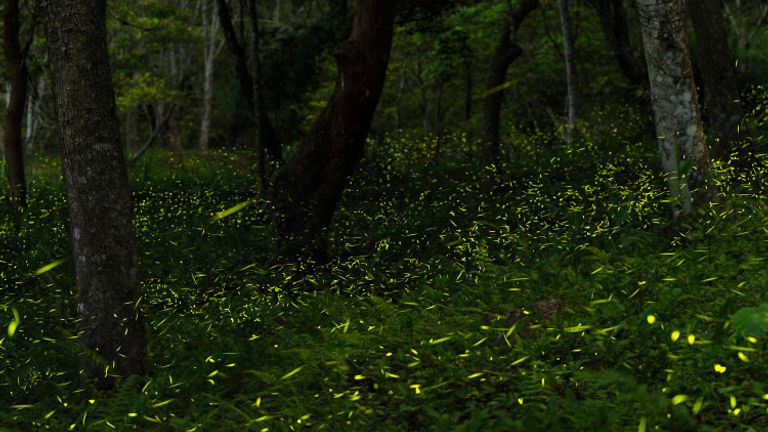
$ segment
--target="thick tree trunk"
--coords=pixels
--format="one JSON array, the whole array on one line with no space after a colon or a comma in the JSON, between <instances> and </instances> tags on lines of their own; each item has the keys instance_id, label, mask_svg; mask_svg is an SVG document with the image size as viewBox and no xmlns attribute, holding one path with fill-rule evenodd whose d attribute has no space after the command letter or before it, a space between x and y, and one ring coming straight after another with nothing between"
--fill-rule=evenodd
<instances>
[{"instance_id":1,"label":"thick tree trunk","mask_svg":"<svg viewBox=\"0 0 768 432\"><path fill-rule=\"evenodd\" d=\"M68 202L76 281L78 290L81 332L79 338L82 347L81 366L99 388L109 388L112 384L112 377L146 373L147 367L145 336L140 300L136 239L132 224L132 205L125 163L121 147L113 88L110 74L105 22L106 0L59 0L46 2L44 19L60 135L61 156Z\"/></svg>"},{"instance_id":2,"label":"thick tree trunk","mask_svg":"<svg viewBox=\"0 0 768 432\"><path fill-rule=\"evenodd\" d=\"M509 6L505 17L502 23L499 38L493 54L486 82L486 92L491 92L486 95L483 106L483 137L484 145L482 161L486 167L495 167L494 172L498 169L500 158L500 114L503 94L499 86L503 85L506 80L508 67L514 60L522 54L522 50L517 43L516 33L524 18L539 6L538 0L520 0L513 6Z\"/></svg>"},{"instance_id":3,"label":"thick tree trunk","mask_svg":"<svg viewBox=\"0 0 768 432\"><path fill-rule=\"evenodd\" d=\"M687 0L687 8L696 35L696 57L702 80L701 84L709 129L713 139L712 146L714 156L727 161L732 149L732 145L742 137L740 125L743 114L739 102L739 93L727 38L727 32L723 21L721 0Z\"/></svg>"},{"instance_id":4,"label":"thick tree trunk","mask_svg":"<svg viewBox=\"0 0 768 432\"><path fill-rule=\"evenodd\" d=\"M709 194L706 178L711 175L711 164L703 132L685 29L684 0L637 0L637 4L648 67L651 97L662 164L667 177L672 198L681 201L683 213L691 212L694 199L693 191L700 190Z\"/></svg>"},{"instance_id":5,"label":"thick tree trunk","mask_svg":"<svg viewBox=\"0 0 768 432\"><path fill-rule=\"evenodd\" d=\"M279 258L310 253L319 261L325 258L322 236L330 225L337 203L356 164L363 155L366 137L383 88L393 34L394 0L358 0L350 36L337 50L335 54L338 70L335 89L328 103L300 147L296 155L274 175L272 200L275 210L274 226Z\"/></svg>"},{"instance_id":6,"label":"thick tree trunk","mask_svg":"<svg viewBox=\"0 0 768 432\"><path fill-rule=\"evenodd\" d=\"M615 59L621 71L631 84L641 86L645 84L647 77L645 66L642 62L635 59L634 55L635 51L630 43L628 22L623 0L589 0L589 2L596 12L605 37L613 53Z\"/></svg>"},{"instance_id":7,"label":"thick tree trunk","mask_svg":"<svg viewBox=\"0 0 768 432\"><path fill-rule=\"evenodd\" d=\"M10 185L10 198L13 205L19 208L26 207L27 202L26 195L27 194L24 167L22 126L27 95L27 67L21 48L19 38L20 25L19 12L19 0L6 0L4 15L4 47L8 79L11 85L10 99L6 114L4 133L6 163Z\"/></svg>"},{"instance_id":8,"label":"thick tree trunk","mask_svg":"<svg viewBox=\"0 0 768 432\"><path fill-rule=\"evenodd\" d=\"M567 89L567 121L564 135L566 147L572 149L574 129L576 121L576 76L574 44L570 21L570 16L568 4L568 0L558 0L559 9L561 24L561 30L563 38L565 65Z\"/></svg>"}]
</instances>

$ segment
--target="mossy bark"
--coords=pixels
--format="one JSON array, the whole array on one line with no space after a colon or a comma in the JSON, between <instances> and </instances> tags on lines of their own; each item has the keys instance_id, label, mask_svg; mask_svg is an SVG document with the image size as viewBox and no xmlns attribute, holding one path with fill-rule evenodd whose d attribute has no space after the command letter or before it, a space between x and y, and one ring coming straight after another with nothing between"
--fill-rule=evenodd
<instances>
[{"instance_id":1,"label":"mossy bark","mask_svg":"<svg viewBox=\"0 0 768 432\"><path fill-rule=\"evenodd\" d=\"M684 0L637 0L637 5L648 68L651 98L662 165L667 178L672 199L679 200L682 211L686 214L693 209L695 191L701 192L701 204L712 194L711 183L707 181L712 171L698 106L698 101L685 30Z\"/></svg>"}]
</instances>

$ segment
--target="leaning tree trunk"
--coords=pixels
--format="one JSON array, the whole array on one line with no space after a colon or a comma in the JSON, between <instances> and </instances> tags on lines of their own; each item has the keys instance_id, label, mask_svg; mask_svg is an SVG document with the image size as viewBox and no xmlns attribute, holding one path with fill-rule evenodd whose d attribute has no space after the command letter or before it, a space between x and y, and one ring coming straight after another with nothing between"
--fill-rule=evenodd
<instances>
[{"instance_id":1,"label":"leaning tree trunk","mask_svg":"<svg viewBox=\"0 0 768 432\"><path fill-rule=\"evenodd\" d=\"M651 97L662 164L666 175L673 200L680 200L683 212L691 212L695 190L707 191L708 186L706 178L711 175L711 165L700 118L696 91L685 31L684 0L637 0L637 4L648 67Z\"/></svg>"},{"instance_id":2,"label":"leaning tree trunk","mask_svg":"<svg viewBox=\"0 0 768 432\"><path fill-rule=\"evenodd\" d=\"M538 0L521 0L513 6L509 6L505 17L502 23L499 38L493 54L486 82L487 89L483 107L483 137L484 145L482 157L483 164L487 167L495 167L493 171L497 170L500 159L500 114L503 94L500 87L506 82L507 69L514 60L522 54L522 50L517 43L516 33L524 18L539 6Z\"/></svg>"},{"instance_id":3,"label":"leaning tree trunk","mask_svg":"<svg viewBox=\"0 0 768 432\"><path fill-rule=\"evenodd\" d=\"M374 113L383 88L393 34L394 0L358 0L350 36L337 50L335 54L338 69L335 89L329 101L293 158L275 174L272 197L275 213L274 224L277 258L309 254L320 260L325 259L325 249L322 243L323 235L330 225L337 203L352 171L364 152L364 146Z\"/></svg>"},{"instance_id":4,"label":"leaning tree trunk","mask_svg":"<svg viewBox=\"0 0 768 432\"><path fill-rule=\"evenodd\" d=\"M727 38L727 32L723 22L721 0L687 0L687 9L692 22L696 38L696 57L702 80L703 97L709 129L713 139L712 146L714 155L720 159L727 160L734 145L743 136L740 124L743 115L739 101L739 93L736 83L734 70ZM747 154L739 154L739 160L746 159Z\"/></svg>"},{"instance_id":5,"label":"leaning tree trunk","mask_svg":"<svg viewBox=\"0 0 768 432\"><path fill-rule=\"evenodd\" d=\"M126 168L121 147L113 88L110 74L105 21L107 0L59 0L46 2L44 19L59 128L61 157L68 202L76 281L79 297L81 367L98 388L109 388L113 382L113 377L144 373L147 369L145 334L143 315L139 303L141 296L138 280L137 247L131 219L132 205Z\"/></svg>"},{"instance_id":6,"label":"leaning tree trunk","mask_svg":"<svg viewBox=\"0 0 768 432\"><path fill-rule=\"evenodd\" d=\"M573 136L576 119L576 78L575 57L573 35L571 28L568 0L558 0L559 9L561 24L561 30L563 38L567 91L567 122L564 135L566 147L569 149L573 146Z\"/></svg>"},{"instance_id":7,"label":"leaning tree trunk","mask_svg":"<svg viewBox=\"0 0 768 432\"><path fill-rule=\"evenodd\" d=\"M11 88L10 100L7 108L4 134L5 152L10 188L10 198L13 205L18 208L26 207L26 185L23 155L23 141L22 126L27 95L27 81L28 73L26 64L19 40L20 23L19 14L19 0L6 0L4 15L4 48L7 66L7 73Z\"/></svg>"}]
</instances>

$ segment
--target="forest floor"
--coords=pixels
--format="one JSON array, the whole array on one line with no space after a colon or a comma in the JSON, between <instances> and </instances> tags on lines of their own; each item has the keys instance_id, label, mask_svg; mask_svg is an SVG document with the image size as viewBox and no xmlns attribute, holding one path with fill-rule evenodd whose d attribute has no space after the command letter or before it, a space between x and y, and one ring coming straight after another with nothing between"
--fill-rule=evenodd
<instances>
[{"instance_id":1,"label":"forest floor","mask_svg":"<svg viewBox=\"0 0 768 432\"><path fill-rule=\"evenodd\" d=\"M768 301L768 206L764 169L741 174L719 168L720 202L675 222L653 145L609 143L520 159L507 165L505 185L489 198L479 194L477 169L462 156L434 161L395 146L364 162L341 201L329 243L333 261L321 267L270 266L270 232L265 204L237 205L258 196L253 168L242 153L215 152L212 157L188 156L182 165L172 164L167 153L151 152L131 169L152 377L132 377L107 394L83 388L78 372L77 309L63 189L54 163L39 161L32 167L30 208L21 220L0 212L0 402L0 431L52 430L261 431L316 430L341 431L652 431L768 430L768 380L765 305ZM514 312L548 298L557 301L560 312L547 321L533 308L528 315Z\"/></svg>"}]
</instances>

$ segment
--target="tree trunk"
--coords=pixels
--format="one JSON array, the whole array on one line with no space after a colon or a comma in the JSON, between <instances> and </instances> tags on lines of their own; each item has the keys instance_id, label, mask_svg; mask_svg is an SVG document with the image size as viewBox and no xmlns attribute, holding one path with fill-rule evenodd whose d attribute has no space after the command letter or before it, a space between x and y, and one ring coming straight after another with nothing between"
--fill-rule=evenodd
<instances>
[{"instance_id":1,"label":"tree trunk","mask_svg":"<svg viewBox=\"0 0 768 432\"><path fill-rule=\"evenodd\" d=\"M121 147L113 88L110 74L105 21L107 0L58 0L46 2L44 19L59 128L61 156L69 210L72 247L79 300L81 359L81 367L98 388L110 388L113 383L113 377L145 373L147 369L145 334L142 311L139 304L141 294L138 279L137 248L132 223L132 205L126 168Z\"/></svg>"},{"instance_id":2,"label":"tree trunk","mask_svg":"<svg viewBox=\"0 0 768 432\"><path fill-rule=\"evenodd\" d=\"M321 261L326 257L322 237L330 225L337 203L356 164L363 155L365 142L375 110L383 88L393 34L394 0L358 0L350 36L337 50L335 54L338 69L335 89L329 101L293 158L275 174L272 198L275 212L274 227L277 246L276 257L287 257L308 254Z\"/></svg>"},{"instance_id":3,"label":"tree trunk","mask_svg":"<svg viewBox=\"0 0 768 432\"><path fill-rule=\"evenodd\" d=\"M687 9L692 22L696 38L696 56L702 80L701 86L709 129L713 140L712 145L714 156L727 161L732 149L732 145L742 137L740 125L743 114L739 102L739 93L727 38L727 32L723 22L721 0L687 0Z\"/></svg>"},{"instance_id":4,"label":"tree trunk","mask_svg":"<svg viewBox=\"0 0 768 432\"><path fill-rule=\"evenodd\" d=\"M492 167L493 171L497 171L500 160L500 114L503 94L500 88L505 82L508 68L513 61L522 54L522 50L517 43L516 33L524 18L539 6L538 0L521 0L513 6L508 3L507 13L502 23L499 38L493 54L486 82L486 94L483 107L483 137L484 145L482 161L486 167Z\"/></svg>"},{"instance_id":5,"label":"tree trunk","mask_svg":"<svg viewBox=\"0 0 768 432\"><path fill-rule=\"evenodd\" d=\"M18 208L26 207L27 203L26 194L27 194L24 167L22 126L27 95L27 79L28 73L26 63L21 48L19 38L20 25L19 12L19 0L6 0L4 15L4 47L8 79L11 85L10 99L6 114L4 133L5 151L10 188L10 198L13 205Z\"/></svg>"},{"instance_id":6,"label":"tree trunk","mask_svg":"<svg viewBox=\"0 0 768 432\"><path fill-rule=\"evenodd\" d=\"M615 59L621 71L631 84L643 86L647 77L647 73L642 61L637 61L634 56L635 51L631 45L629 35L629 27L623 1L625 0L589 0L589 2L595 10L598 16L605 37L613 53Z\"/></svg>"},{"instance_id":7,"label":"tree trunk","mask_svg":"<svg viewBox=\"0 0 768 432\"><path fill-rule=\"evenodd\" d=\"M464 89L464 120L468 122L472 116L472 103L473 95L472 97L473 87L473 66L472 62L468 60L464 64L464 72L465 76Z\"/></svg>"},{"instance_id":8,"label":"tree trunk","mask_svg":"<svg viewBox=\"0 0 768 432\"><path fill-rule=\"evenodd\" d=\"M569 149L573 146L573 136L576 119L576 74L575 63L574 42L572 38L568 0L558 0L558 2L563 40L566 76L567 88L567 111L568 117L564 135L566 147Z\"/></svg>"},{"instance_id":9,"label":"tree trunk","mask_svg":"<svg viewBox=\"0 0 768 432\"><path fill-rule=\"evenodd\" d=\"M41 75L38 79L36 86L28 97L27 118L27 125L25 137L24 153L26 158L30 158L32 156L34 141L37 130L38 122L40 115L40 110L45 94L45 76Z\"/></svg>"},{"instance_id":10,"label":"tree trunk","mask_svg":"<svg viewBox=\"0 0 768 432\"><path fill-rule=\"evenodd\" d=\"M226 42L236 61L235 66L241 89L241 97L246 100L260 130L260 138L263 133L265 142L260 142L258 146L263 146L268 153L271 160L279 164L283 162L281 145L265 111L263 105L259 106L262 102L255 93L255 82L248 68L248 57L245 46L242 41L242 37L238 38L226 0L217 0L219 18ZM255 17L256 12L255 3L251 1L248 8L254 34L254 50L258 45L258 21ZM256 82L261 78L257 75Z\"/></svg>"},{"instance_id":11,"label":"tree trunk","mask_svg":"<svg viewBox=\"0 0 768 432\"><path fill-rule=\"evenodd\" d=\"M125 114L125 122L124 126L125 130L125 148L131 152L135 150L137 145L137 111L135 106L127 106Z\"/></svg>"},{"instance_id":12,"label":"tree trunk","mask_svg":"<svg viewBox=\"0 0 768 432\"><path fill-rule=\"evenodd\" d=\"M666 175L673 200L680 200L683 212L691 212L696 190L706 191L708 195L706 178L711 175L711 165L700 118L696 91L685 31L684 0L637 0L637 5L648 68L652 104L662 164Z\"/></svg>"},{"instance_id":13,"label":"tree trunk","mask_svg":"<svg viewBox=\"0 0 768 432\"><path fill-rule=\"evenodd\" d=\"M168 113L169 141L173 159L177 162L181 162L183 158L183 148L180 129L179 126L179 109L175 106L168 106Z\"/></svg>"},{"instance_id":14,"label":"tree trunk","mask_svg":"<svg viewBox=\"0 0 768 432\"><path fill-rule=\"evenodd\" d=\"M199 149L204 152L207 152L209 148L209 140L212 109L213 83L214 61L218 52L218 44L216 38L218 31L218 20L215 13L211 15L209 23L206 5L202 5L202 20L204 41L203 58L204 65L203 84L202 110L200 124ZM170 128L174 127L172 118Z\"/></svg>"},{"instance_id":15,"label":"tree trunk","mask_svg":"<svg viewBox=\"0 0 768 432\"><path fill-rule=\"evenodd\" d=\"M249 15L252 25L252 62L254 66L254 80L253 95L254 101L253 106L258 128L259 144L263 152L265 149L272 163L279 165L283 163L281 144L276 132L267 114L264 100L262 76L260 46L260 33L258 21L258 14L255 0L249 0Z\"/></svg>"}]
</instances>

